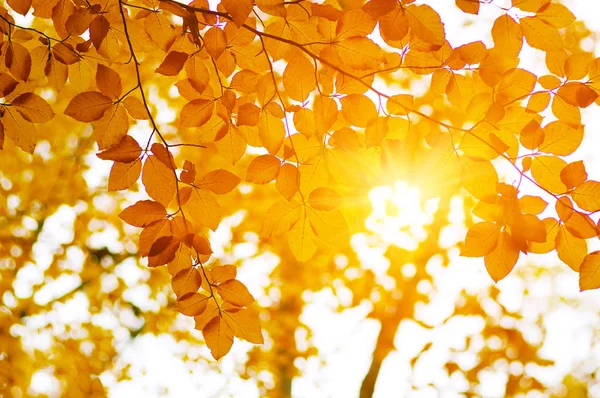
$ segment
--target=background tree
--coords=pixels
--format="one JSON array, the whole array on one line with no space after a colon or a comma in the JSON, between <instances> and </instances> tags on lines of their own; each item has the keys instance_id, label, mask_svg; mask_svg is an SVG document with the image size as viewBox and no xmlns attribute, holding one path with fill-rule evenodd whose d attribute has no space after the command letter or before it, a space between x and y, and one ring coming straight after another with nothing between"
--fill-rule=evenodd
<instances>
[{"instance_id":1,"label":"background tree","mask_svg":"<svg viewBox=\"0 0 600 398\"><path fill-rule=\"evenodd\" d=\"M258 345L241 347L240 374L255 381L261 395L291 396L293 381L319 352L310 337L314 329L303 320L313 292L329 291L340 299L339 311L367 306L379 328L371 361L360 386L360 396L373 396L383 363L397 345L395 340L403 324L438 330L467 316L484 320L480 339L469 337L443 360L446 378L465 380L458 392L481 395L481 374L489 370L506 373L505 394L548 388L532 368L552 365L538 353L543 341L523 335L524 323L544 335L544 324L503 306L494 287L465 292L441 321L427 320L419 313L434 305L438 283L434 263L450 264L458 246L462 256L482 258L493 281L504 279L524 254L553 252L578 275L581 290L597 289L599 258L590 241L597 237L596 213L600 208L600 184L588 176L583 162L573 156L585 136L580 110L598 102L600 62L584 44L594 37L566 6L547 0L455 1L466 15L493 12L489 43L470 38L463 43L450 43L435 5L427 2L374 0L329 2L225 1L218 3L139 0L135 1L9 0L0 13L1 44L0 89L2 93L1 144L2 230L1 387L8 396L36 395L34 378L45 371L59 382L51 388L59 396L106 395L104 384L136 376L120 356L138 336L168 333L189 348L182 357L191 364L217 368L198 347L206 345L216 360L228 354L235 337ZM417 246L387 245L385 270L374 271L349 237L365 232L364 222L373 209L367 196L373 187L399 180L420 188L422 203L436 199L420 234L408 229ZM441 239L458 196L465 202L456 211L466 214L469 231L447 245ZM543 71L528 71L519 56L532 49L545 57ZM411 358L414 369L438 345L432 340ZM112 162L107 181L98 178L105 162ZM476 356L476 365L460 362L461 352ZM432 388L450 388L433 379Z\"/></svg>"}]
</instances>

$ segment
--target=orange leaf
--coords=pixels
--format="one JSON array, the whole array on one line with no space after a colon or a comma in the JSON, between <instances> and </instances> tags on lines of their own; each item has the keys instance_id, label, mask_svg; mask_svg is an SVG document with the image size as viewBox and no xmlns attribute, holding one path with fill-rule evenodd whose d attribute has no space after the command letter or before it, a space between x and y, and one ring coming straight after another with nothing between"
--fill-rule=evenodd
<instances>
[{"instance_id":1,"label":"orange leaf","mask_svg":"<svg viewBox=\"0 0 600 398\"><path fill-rule=\"evenodd\" d=\"M202 283L202 277L199 271L195 267L191 267L177 273L172 280L172 285L174 293L180 298L187 294L191 293L195 293L200 287Z\"/></svg>"},{"instance_id":2,"label":"orange leaf","mask_svg":"<svg viewBox=\"0 0 600 398\"><path fill-rule=\"evenodd\" d=\"M233 21L238 27L242 26L250 14L253 8L254 2L253 0L222 0L221 4L225 9L232 17Z\"/></svg>"},{"instance_id":3,"label":"orange leaf","mask_svg":"<svg viewBox=\"0 0 600 398\"><path fill-rule=\"evenodd\" d=\"M200 127L209 121L213 113L214 107L214 101L203 99L195 99L184 105L180 112L181 126L186 127Z\"/></svg>"},{"instance_id":4,"label":"orange leaf","mask_svg":"<svg viewBox=\"0 0 600 398\"><path fill-rule=\"evenodd\" d=\"M221 208L218 202L210 192L200 189L192 189L190 197L186 204L186 206L192 219L197 222L200 226L204 226L216 231L221 219Z\"/></svg>"},{"instance_id":5,"label":"orange leaf","mask_svg":"<svg viewBox=\"0 0 600 398\"><path fill-rule=\"evenodd\" d=\"M485 265L489 274L496 283L505 277L511 272L519 257L519 251L511 235L506 230L498 238L496 248L484 257Z\"/></svg>"},{"instance_id":6,"label":"orange leaf","mask_svg":"<svg viewBox=\"0 0 600 398\"><path fill-rule=\"evenodd\" d=\"M131 96L127 96L122 102L125 108L131 117L138 120L146 120L149 118L146 108L142 102L138 98Z\"/></svg>"},{"instance_id":7,"label":"orange leaf","mask_svg":"<svg viewBox=\"0 0 600 398\"><path fill-rule=\"evenodd\" d=\"M481 222L472 226L467 233L464 246L461 250L460 256L471 257L479 257L484 256L492 252L497 246L501 233L499 225L489 222Z\"/></svg>"},{"instance_id":8,"label":"orange leaf","mask_svg":"<svg viewBox=\"0 0 600 398\"><path fill-rule=\"evenodd\" d=\"M236 279L232 279L217 285L217 290L222 299L236 306L244 307L249 305L254 302L254 298L249 292L245 285Z\"/></svg>"},{"instance_id":9,"label":"orange leaf","mask_svg":"<svg viewBox=\"0 0 600 398\"><path fill-rule=\"evenodd\" d=\"M297 167L289 163L285 163L281 168L276 178L276 187L279 193L288 200L292 198L298 190L300 177Z\"/></svg>"},{"instance_id":10,"label":"orange leaf","mask_svg":"<svg viewBox=\"0 0 600 398\"><path fill-rule=\"evenodd\" d=\"M207 307L208 302L211 297L197 293L189 293L182 296L178 299L176 307L179 312L185 315L189 316L193 316L200 315Z\"/></svg>"},{"instance_id":11,"label":"orange leaf","mask_svg":"<svg viewBox=\"0 0 600 398\"><path fill-rule=\"evenodd\" d=\"M281 162L277 157L270 155L261 155L252 160L248 167L246 181L258 184L265 184L270 182L276 178L281 166Z\"/></svg>"},{"instance_id":12,"label":"orange leaf","mask_svg":"<svg viewBox=\"0 0 600 398\"><path fill-rule=\"evenodd\" d=\"M587 254L580 266L579 273L579 285L581 291L600 288L600 251L594 251L594 252Z\"/></svg>"},{"instance_id":13,"label":"orange leaf","mask_svg":"<svg viewBox=\"0 0 600 398\"><path fill-rule=\"evenodd\" d=\"M478 0L456 0L456 4L463 12L476 15L478 14L480 8L480 4Z\"/></svg>"},{"instance_id":14,"label":"orange leaf","mask_svg":"<svg viewBox=\"0 0 600 398\"><path fill-rule=\"evenodd\" d=\"M110 68L99 63L96 74L96 85L100 92L104 95L116 101L120 96L122 92L122 87L121 78L117 72Z\"/></svg>"},{"instance_id":15,"label":"orange leaf","mask_svg":"<svg viewBox=\"0 0 600 398\"><path fill-rule=\"evenodd\" d=\"M27 81L31 71L32 61L29 51L25 46L17 42L10 42L6 45L5 64L11 74L17 79L23 81Z\"/></svg>"},{"instance_id":16,"label":"orange leaf","mask_svg":"<svg viewBox=\"0 0 600 398\"><path fill-rule=\"evenodd\" d=\"M123 163L115 162L112 167L109 175L108 186L109 191L129 189L138 179L142 169L142 164L140 159L137 159L130 163Z\"/></svg>"},{"instance_id":17,"label":"orange leaf","mask_svg":"<svg viewBox=\"0 0 600 398\"><path fill-rule=\"evenodd\" d=\"M576 238L563 226L559 226L558 233L556 237L556 249L559 258L572 269L577 272L579 272L580 266L587 254L587 244L585 240Z\"/></svg>"},{"instance_id":18,"label":"orange leaf","mask_svg":"<svg viewBox=\"0 0 600 398\"><path fill-rule=\"evenodd\" d=\"M571 189L580 185L586 181L588 176L583 161L577 161L567 165L561 170L560 175L561 180L567 188Z\"/></svg>"},{"instance_id":19,"label":"orange leaf","mask_svg":"<svg viewBox=\"0 0 600 398\"><path fill-rule=\"evenodd\" d=\"M306 100L311 92L316 89L317 85L315 77L315 67L313 63L306 59L306 57L300 54L296 54L293 58L289 60L282 77L283 86L289 96L294 100L302 102Z\"/></svg>"},{"instance_id":20,"label":"orange leaf","mask_svg":"<svg viewBox=\"0 0 600 398\"><path fill-rule=\"evenodd\" d=\"M239 177L232 173L228 171L223 169L218 169L220 170L215 170L208 173L197 183L198 187L207 189L217 194L225 194L229 192L235 188L239 183L241 181Z\"/></svg>"},{"instance_id":21,"label":"orange leaf","mask_svg":"<svg viewBox=\"0 0 600 398\"><path fill-rule=\"evenodd\" d=\"M167 76L174 76L178 75L183 68L185 64L188 59L188 54L182 52L174 51L170 51L165 58L159 67L154 72Z\"/></svg>"},{"instance_id":22,"label":"orange leaf","mask_svg":"<svg viewBox=\"0 0 600 398\"><path fill-rule=\"evenodd\" d=\"M213 284L219 284L230 280L235 279L237 272L237 268L233 265L223 265L221 266L217 266L208 271Z\"/></svg>"},{"instance_id":23,"label":"orange leaf","mask_svg":"<svg viewBox=\"0 0 600 398\"><path fill-rule=\"evenodd\" d=\"M144 164L142 175L142 181L149 196L166 207L169 205L176 191L176 179L173 170L170 169L154 155L147 158Z\"/></svg>"},{"instance_id":24,"label":"orange leaf","mask_svg":"<svg viewBox=\"0 0 600 398\"><path fill-rule=\"evenodd\" d=\"M261 332L261 327L257 313L248 309L236 310L227 310L223 312L223 318L235 336L255 344L264 344L264 339Z\"/></svg>"},{"instance_id":25,"label":"orange leaf","mask_svg":"<svg viewBox=\"0 0 600 398\"><path fill-rule=\"evenodd\" d=\"M103 150L119 143L126 136L129 129L129 121L126 110L119 103L111 106L105 112L104 114L94 125L93 135L97 142L100 150Z\"/></svg>"},{"instance_id":26,"label":"orange leaf","mask_svg":"<svg viewBox=\"0 0 600 398\"><path fill-rule=\"evenodd\" d=\"M588 211L593 212L600 210L600 181L586 181L579 185L575 189L570 195L577 205L581 208Z\"/></svg>"},{"instance_id":27,"label":"orange leaf","mask_svg":"<svg viewBox=\"0 0 600 398\"><path fill-rule=\"evenodd\" d=\"M120 218L127 223L133 226L144 227L155 221L162 219L166 216L166 209L162 204L149 200L141 200L123 210L119 215Z\"/></svg>"},{"instance_id":28,"label":"orange leaf","mask_svg":"<svg viewBox=\"0 0 600 398\"><path fill-rule=\"evenodd\" d=\"M90 122L98 120L103 116L105 112L113 103L110 98L96 91L89 91L78 94L71 100L64 113L69 116L81 122Z\"/></svg>"},{"instance_id":29,"label":"orange leaf","mask_svg":"<svg viewBox=\"0 0 600 398\"><path fill-rule=\"evenodd\" d=\"M520 19L520 24L523 35L531 47L545 51L555 51L563 49L563 40L558 30L554 27L548 24L540 18L536 17L525 17Z\"/></svg>"},{"instance_id":30,"label":"orange leaf","mask_svg":"<svg viewBox=\"0 0 600 398\"><path fill-rule=\"evenodd\" d=\"M138 143L135 139L128 135L127 134L120 142L101 152L96 155L99 158L105 160L111 160L117 162L125 163L129 163L140 157L142 150Z\"/></svg>"},{"instance_id":31,"label":"orange leaf","mask_svg":"<svg viewBox=\"0 0 600 398\"><path fill-rule=\"evenodd\" d=\"M11 110L10 107L5 107L5 112L2 120L4 127L4 132L15 144L26 152L33 153L37 142L37 132L34 124L24 119L20 112Z\"/></svg>"},{"instance_id":32,"label":"orange leaf","mask_svg":"<svg viewBox=\"0 0 600 398\"><path fill-rule=\"evenodd\" d=\"M222 317L215 317L202 329L203 335L207 345L211 351L211 355L218 360L229 352L233 343L233 334Z\"/></svg>"},{"instance_id":33,"label":"orange leaf","mask_svg":"<svg viewBox=\"0 0 600 398\"><path fill-rule=\"evenodd\" d=\"M24 119L30 122L37 123L42 123L50 121L54 117L54 113L52 109L45 100L36 94L30 92L22 94L13 100L11 104L13 106L20 112Z\"/></svg>"},{"instance_id":34,"label":"orange leaf","mask_svg":"<svg viewBox=\"0 0 600 398\"><path fill-rule=\"evenodd\" d=\"M208 53L213 59L217 60L221 55L225 51L227 43L227 38L223 30L218 27L212 26L204 35L204 42L206 49Z\"/></svg>"}]
</instances>

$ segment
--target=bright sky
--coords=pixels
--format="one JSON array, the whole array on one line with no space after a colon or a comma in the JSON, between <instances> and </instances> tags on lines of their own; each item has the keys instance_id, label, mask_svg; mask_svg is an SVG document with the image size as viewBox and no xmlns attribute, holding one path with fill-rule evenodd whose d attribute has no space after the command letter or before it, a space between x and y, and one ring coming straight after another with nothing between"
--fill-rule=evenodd
<instances>
[{"instance_id":1,"label":"bright sky","mask_svg":"<svg viewBox=\"0 0 600 398\"><path fill-rule=\"evenodd\" d=\"M335 312L338 300L347 301L351 293L336 298L329 290L314 294L301 319L316 331L311 342L318 347L325 365L316 358L296 363L303 375L293 381L293 397L355 397L369 365L378 327L377 322L363 320L371 306L363 305L340 314ZM177 356L189 348L175 342L171 336L153 336L144 335L119 347L123 363L132 363L133 380L117 384L107 373L101 380L110 387L110 397L185 397L259 397L254 382L238 379L234 363L244 358L248 345L236 340L233 351L219 363L222 374L210 370L208 364L198 362L191 369ZM587 352L592 336L591 325L597 323L600 310L600 292L579 293L577 275L559 263L553 255L522 257L517 267L535 267L534 262L545 267L558 267L563 270L554 282L545 278L524 280L513 274L499 284L503 304L510 308L519 308L523 291L526 287L540 303L532 312L541 311L554 292L550 291L551 284L555 283L562 297L581 300L581 306L575 309L565 305L547 318L548 333L544 349L547 357L558 361L557 366L544 376L549 383L557 383L574 364L591 357L598 364L600 353ZM414 323L406 322L402 324L396 337L397 351L389 355L381 370L375 396L380 398L407 396L411 371L409 360L428 342L435 341L435 346L419 363L414 375L418 384L424 386L421 393L411 393L410 397L439 397L441 393L424 387L431 381L447 380L449 391L459 387L465 382L459 379L448 380L441 372L440 359L446 358L449 348L461 343L466 335L476 336L484 325L476 320L458 324L452 323L427 331ZM423 209L419 204L417 190L399 181L395 186L375 188L370 196L375 210L365 223L369 233L353 235L352 244L364 262L363 266L373 270L381 284L391 283L384 275L388 260L382 255L389 245L409 247L424 238L421 226L429 221L436 201L429 201ZM458 258L458 251L454 249L450 266L443 268L433 260L429 266L437 270L436 293L431 305L420 313L423 320L434 324L446 316L462 288L475 291L491 283L481 259ZM441 14L449 41L456 46L477 38L492 46L487 30L500 11L494 7L481 7L481 16L467 20L451 0L437 0L427 2ZM600 143L593 133L600 130L600 112L595 105L583 115L588 131L580 150L573 158L585 160L591 178L600 180L600 158L595 156ZM67 242L73 220L73 212L65 209L46 223L44 231L64 231L43 236L44 245L36 245L37 267L46 268L45 260L64 236ZM277 263L277 258L268 253L251 260L241 268L240 276L253 292L261 291L266 282L265 277ZM600 32L600 1L564 0L577 17L586 21L590 28ZM222 224L211 240L218 256L219 242L226 243L230 226L241 222L243 214L236 214ZM444 233L444 241L449 247L466 234L457 210L453 222ZM481 394L486 397L502 397L504 392L497 388L505 375L490 373ZM41 371L34 380L34 391L46 391L55 387L54 380ZM100 185L108 172L107 164L90 157L95 169L103 169L104 173L88 176L91 185ZM540 55L531 51L522 56L522 63L535 72ZM377 209L385 209L385 201L395 203L401 210L398 217L386 217ZM61 309L61 321L68 321L65 316L77 318L77 302ZM254 254L252 245L236 247L236 253L243 258ZM25 289L34 280L21 280L20 289ZM51 287L44 293L48 299L56 295ZM125 264L121 272L126 273L136 268ZM208 356L207 348L192 348ZM36 336L38 346L48 340ZM453 205L459 211L461 203L457 200ZM18 291L18 295L27 296L27 290ZM35 279L36 272L24 273ZM300 333L297 340L302 343L303 337ZM66 280L66 284L79 282Z\"/></svg>"}]
</instances>

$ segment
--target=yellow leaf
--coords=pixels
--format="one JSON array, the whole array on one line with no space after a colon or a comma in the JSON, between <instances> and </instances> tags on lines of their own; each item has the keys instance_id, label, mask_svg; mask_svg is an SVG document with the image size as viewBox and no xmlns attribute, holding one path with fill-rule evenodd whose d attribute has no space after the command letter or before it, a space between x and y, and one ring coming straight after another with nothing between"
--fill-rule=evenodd
<instances>
[{"instance_id":1,"label":"yellow leaf","mask_svg":"<svg viewBox=\"0 0 600 398\"><path fill-rule=\"evenodd\" d=\"M236 306L242 307L246 307L254 302L254 298L249 292L245 285L236 279L232 279L217 285L217 291L221 298L226 301Z\"/></svg>"},{"instance_id":2,"label":"yellow leaf","mask_svg":"<svg viewBox=\"0 0 600 398\"><path fill-rule=\"evenodd\" d=\"M345 11L342 16L338 21L336 28L337 39L341 40L352 37L361 36L366 36L372 33L377 23L375 19L364 11L360 9Z\"/></svg>"},{"instance_id":3,"label":"yellow leaf","mask_svg":"<svg viewBox=\"0 0 600 398\"><path fill-rule=\"evenodd\" d=\"M307 209L310 224L315 235L334 247L341 247L349 242L349 228L343 215L339 210L323 211L318 211L310 209Z\"/></svg>"},{"instance_id":4,"label":"yellow leaf","mask_svg":"<svg viewBox=\"0 0 600 398\"><path fill-rule=\"evenodd\" d=\"M149 196L167 208L176 191L176 180L174 171L170 169L154 155L147 158L144 164L142 175L142 181Z\"/></svg>"},{"instance_id":5,"label":"yellow leaf","mask_svg":"<svg viewBox=\"0 0 600 398\"><path fill-rule=\"evenodd\" d=\"M539 146L540 151L554 154L555 155L565 156L574 152L580 145L583 139L583 129L575 129L563 122L559 121L553 121L544 127L545 137L543 143Z\"/></svg>"},{"instance_id":6,"label":"yellow leaf","mask_svg":"<svg viewBox=\"0 0 600 398\"><path fill-rule=\"evenodd\" d=\"M523 99L532 92L537 80L536 75L523 69L516 68L511 70L510 70L503 75L496 91L496 98L501 95L505 97L504 103L508 103L518 99Z\"/></svg>"},{"instance_id":7,"label":"yellow leaf","mask_svg":"<svg viewBox=\"0 0 600 398\"><path fill-rule=\"evenodd\" d=\"M206 343L211 352L211 355L218 360L229 352L233 343L233 334L223 318L219 316L212 319L202 330Z\"/></svg>"},{"instance_id":8,"label":"yellow leaf","mask_svg":"<svg viewBox=\"0 0 600 398\"><path fill-rule=\"evenodd\" d=\"M581 264L579 271L579 285L581 291L587 290L596 289L600 288L600 251L594 251L594 252L587 254Z\"/></svg>"},{"instance_id":9,"label":"yellow leaf","mask_svg":"<svg viewBox=\"0 0 600 398\"><path fill-rule=\"evenodd\" d=\"M480 8L480 4L478 0L456 0L456 6L462 10L463 12L476 15L478 14Z\"/></svg>"},{"instance_id":10,"label":"yellow leaf","mask_svg":"<svg viewBox=\"0 0 600 398\"><path fill-rule=\"evenodd\" d=\"M547 253L555 249L555 243L559 228L559 224L557 220L553 218L547 218L543 220L546 231L546 237L545 242L541 243L535 242L529 242L528 247L528 251L532 253L536 253L540 254Z\"/></svg>"},{"instance_id":11,"label":"yellow leaf","mask_svg":"<svg viewBox=\"0 0 600 398\"><path fill-rule=\"evenodd\" d=\"M559 226L558 232L556 238L556 249L559 258L572 269L577 272L579 272L580 266L587 254L587 245L585 240L576 238L563 226Z\"/></svg>"},{"instance_id":12,"label":"yellow leaf","mask_svg":"<svg viewBox=\"0 0 600 398\"><path fill-rule=\"evenodd\" d=\"M283 122L280 118L273 115L268 112L262 112L260 116L258 124L259 136L263 145L271 155L275 155L278 151L282 144L286 133Z\"/></svg>"},{"instance_id":13,"label":"yellow leaf","mask_svg":"<svg viewBox=\"0 0 600 398\"><path fill-rule=\"evenodd\" d=\"M369 121L373 118L377 117L377 109L371 99L364 95L352 94L339 99L342 105L342 112L346 120L352 125L360 127L366 127Z\"/></svg>"},{"instance_id":14,"label":"yellow leaf","mask_svg":"<svg viewBox=\"0 0 600 398\"><path fill-rule=\"evenodd\" d=\"M108 189L109 191L129 189L138 179L142 170L142 163L140 159L137 159L130 163L123 163L115 162L112 167L109 175L108 184Z\"/></svg>"},{"instance_id":15,"label":"yellow leaf","mask_svg":"<svg viewBox=\"0 0 600 398\"><path fill-rule=\"evenodd\" d=\"M467 233L464 246L462 247L460 255L467 257L482 257L492 252L495 248L501 235L500 226L490 222L481 222L472 226Z\"/></svg>"},{"instance_id":16,"label":"yellow leaf","mask_svg":"<svg viewBox=\"0 0 600 398\"><path fill-rule=\"evenodd\" d=\"M281 235L290 230L292 226L298 220L302 213L302 204L295 200L288 201L282 198L268 209L263 219L261 234L265 237L273 237Z\"/></svg>"},{"instance_id":17,"label":"yellow leaf","mask_svg":"<svg viewBox=\"0 0 600 398\"><path fill-rule=\"evenodd\" d=\"M548 203L538 196L533 196L527 195L522 197L518 199L519 207L523 213L535 215L539 214L544 211Z\"/></svg>"},{"instance_id":18,"label":"yellow leaf","mask_svg":"<svg viewBox=\"0 0 600 398\"><path fill-rule=\"evenodd\" d=\"M281 168L276 178L276 187L279 193L288 200L292 198L298 190L300 176L297 167L289 163L285 163Z\"/></svg>"},{"instance_id":19,"label":"yellow leaf","mask_svg":"<svg viewBox=\"0 0 600 398\"><path fill-rule=\"evenodd\" d=\"M556 28L548 24L538 17L525 17L520 20L520 25L524 36L528 43L531 47L545 51L555 51L560 50L564 47L561 35Z\"/></svg>"},{"instance_id":20,"label":"yellow leaf","mask_svg":"<svg viewBox=\"0 0 600 398\"><path fill-rule=\"evenodd\" d=\"M313 256L317 249L317 245L315 241L316 237L311 227L308 216L306 213L306 209L302 208L300 216L298 220L287 234L290 249L297 261L304 262L308 260Z\"/></svg>"},{"instance_id":21,"label":"yellow leaf","mask_svg":"<svg viewBox=\"0 0 600 398\"><path fill-rule=\"evenodd\" d=\"M551 97L550 93L546 92L536 92L531 95L527 104L527 109L533 112L537 113L541 112L546 109L550 102Z\"/></svg>"},{"instance_id":22,"label":"yellow leaf","mask_svg":"<svg viewBox=\"0 0 600 398\"><path fill-rule=\"evenodd\" d=\"M520 9L524 11L533 12L537 12L547 5L551 0L511 0L512 6Z\"/></svg>"},{"instance_id":23,"label":"yellow leaf","mask_svg":"<svg viewBox=\"0 0 600 398\"><path fill-rule=\"evenodd\" d=\"M461 46L457 48L460 58L466 63L471 65L474 64L479 64L487 55L487 49L482 41L476 41ZM478 5L479 7L479 3L474 3Z\"/></svg>"},{"instance_id":24,"label":"yellow leaf","mask_svg":"<svg viewBox=\"0 0 600 398\"><path fill-rule=\"evenodd\" d=\"M410 5L406 7L406 12L408 16L408 21L411 29L419 39L436 46L441 46L445 41L445 37L444 26L438 13L434 9L427 5Z\"/></svg>"},{"instance_id":25,"label":"yellow leaf","mask_svg":"<svg viewBox=\"0 0 600 398\"><path fill-rule=\"evenodd\" d=\"M252 160L248 167L246 181L258 184L266 184L275 179L281 167L281 161L277 157L270 155L261 155Z\"/></svg>"},{"instance_id":26,"label":"yellow leaf","mask_svg":"<svg viewBox=\"0 0 600 398\"><path fill-rule=\"evenodd\" d=\"M226 170L222 169L217 169L219 170L214 170L208 173L196 184L198 187L207 189L217 194L225 194L229 192L235 188L240 182L240 178L234 174Z\"/></svg>"},{"instance_id":27,"label":"yellow leaf","mask_svg":"<svg viewBox=\"0 0 600 398\"><path fill-rule=\"evenodd\" d=\"M282 79L283 85L286 92L292 99L302 102L306 100L311 92L316 89L315 68L314 64L308 60L302 55L298 54L291 59L290 59L283 74Z\"/></svg>"},{"instance_id":28,"label":"yellow leaf","mask_svg":"<svg viewBox=\"0 0 600 398\"><path fill-rule=\"evenodd\" d=\"M186 207L192 219L197 222L200 226L207 227L213 230L216 230L221 220L221 208L218 202L210 192L200 189L192 189L191 195L186 205Z\"/></svg>"},{"instance_id":29,"label":"yellow leaf","mask_svg":"<svg viewBox=\"0 0 600 398\"><path fill-rule=\"evenodd\" d=\"M532 175L536 182L540 184L544 188L554 193L560 194L564 193L568 190L560 178L560 171L566 166L566 162L558 157L550 156L538 156L533 159L531 170Z\"/></svg>"},{"instance_id":30,"label":"yellow leaf","mask_svg":"<svg viewBox=\"0 0 600 398\"><path fill-rule=\"evenodd\" d=\"M414 96L407 94L399 94L390 97L386 102L386 106L388 113L395 115L408 115L414 108Z\"/></svg>"},{"instance_id":31,"label":"yellow leaf","mask_svg":"<svg viewBox=\"0 0 600 398\"><path fill-rule=\"evenodd\" d=\"M149 200L141 200L123 210L119 215L122 220L131 225L139 227L144 227L155 221L162 219L166 216L166 210L164 206L157 202Z\"/></svg>"},{"instance_id":32,"label":"yellow leaf","mask_svg":"<svg viewBox=\"0 0 600 398\"><path fill-rule=\"evenodd\" d=\"M570 194L573 199L578 206L583 209L591 212L595 212L600 210L600 181L586 181L581 184Z\"/></svg>"},{"instance_id":33,"label":"yellow leaf","mask_svg":"<svg viewBox=\"0 0 600 398\"><path fill-rule=\"evenodd\" d=\"M503 14L495 20L492 29L492 35L496 48L500 49L501 51L511 57L516 57L520 53L523 42L523 34L519 25L512 17L507 14Z\"/></svg>"},{"instance_id":34,"label":"yellow leaf","mask_svg":"<svg viewBox=\"0 0 600 398\"><path fill-rule=\"evenodd\" d=\"M90 122L98 120L103 116L105 112L112 104L112 100L99 92L93 91L89 91L78 94L71 100L64 113L69 116L81 122Z\"/></svg>"},{"instance_id":35,"label":"yellow leaf","mask_svg":"<svg viewBox=\"0 0 600 398\"><path fill-rule=\"evenodd\" d=\"M564 28L570 25L574 22L576 18L572 12L565 5L558 3L551 3L546 0L547 6L541 8L537 10L537 17L558 29ZM578 77L573 79L579 79Z\"/></svg>"},{"instance_id":36,"label":"yellow leaf","mask_svg":"<svg viewBox=\"0 0 600 398\"><path fill-rule=\"evenodd\" d=\"M580 110L578 107L568 104L560 95L555 95L551 107L552 111L555 116L560 120L574 127L578 127L581 123L581 115Z\"/></svg>"},{"instance_id":37,"label":"yellow leaf","mask_svg":"<svg viewBox=\"0 0 600 398\"><path fill-rule=\"evenodd\" d=\"M343 200L341 196L333 190L324 187L322 188L318 188L311 192L308 199L309 204L316 210L323 211L327 211L335 209Z\"/></svg>"},{"instance_id":38,"label":"yellow leaf","mask_svg":"<svg viewBox=\"0 0 600 398\"><path fill-rule=\"evenodd\" d=\"M335 47L340 59L344 66L354 69L361 70L375 69L380 66L384 58L383 52L379 46L370 39L366 37L352 37L336 43Z\"/></svg>"},{"instance_id":39,"label":"yellow leaf","mask_svg":"<svg viewBox=\"0 0 600 398\"><path fill-rule=\"evenodd\" d=\"M496 283L505 277L511 272L519 257L519 251L511 235L505 230L499 237L495 248L488 254L484 258L486 268L489 274Z\"/></svg>"}]
</instances>

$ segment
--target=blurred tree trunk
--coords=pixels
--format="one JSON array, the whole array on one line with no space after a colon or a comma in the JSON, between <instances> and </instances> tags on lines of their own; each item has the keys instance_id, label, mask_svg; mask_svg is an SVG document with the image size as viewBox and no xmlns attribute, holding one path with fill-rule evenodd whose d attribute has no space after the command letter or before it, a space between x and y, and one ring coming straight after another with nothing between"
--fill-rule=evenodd
<instances>
[{"instance_id":1,"label":"blurred tree trunk","mask_svg":"<svg viewBox=\"0 0 600 398\"><path fill-rule=\"evenodd\" d=\"M397 280L397 289L402 289L402 298L399 302L395 302L391 293L385 302L392 303L384 311L380 311L375 317L380 323L381 327L378 335L370 366L368 371L362 382L359 397L364 398L369 398L373 396L378 376L383 362L394 349L394 339L400 323L404 319L414 319L414 306L420 295L417 291L417 286L422 279L432 279L426 271L427 262L436 254L443 254L446 250L439 247L439 237L441 228L447 224L450 196L445 196L441 198L432 224L425 226L427 237L414 251L409 251L395 247L390 247L386 254L391 263L388 273ZM416 275L408 282L402 275L401 266L408 263L413 263L416 268Z\"/></svg>"}]
</instances>

